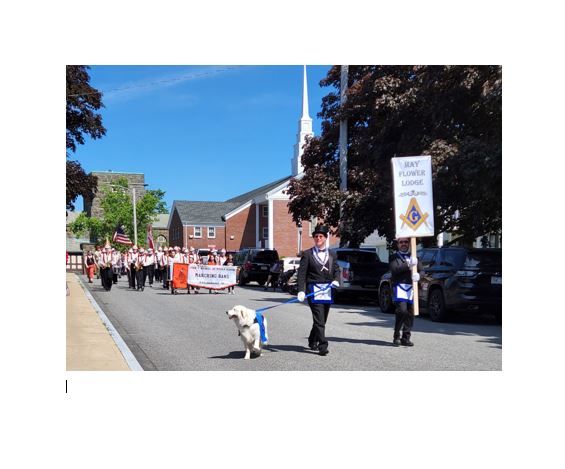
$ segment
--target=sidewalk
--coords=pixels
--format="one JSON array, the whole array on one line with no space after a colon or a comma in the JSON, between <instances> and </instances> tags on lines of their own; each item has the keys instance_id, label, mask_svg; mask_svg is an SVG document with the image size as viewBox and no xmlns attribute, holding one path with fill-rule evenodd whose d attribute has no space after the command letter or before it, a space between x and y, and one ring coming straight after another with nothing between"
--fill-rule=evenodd
<instances>
[{"instance_id":1,"label":"sidewalk","mask_svg":"<svg viewBox=\"0 0 565 469\"><path fill-rule=\"evenodd\" d=\"M98 314L89 300L76 274L67 273L66 278L69 294L66 298L66 350L67 354L66 365L67 371L85 370L90 371L129 371L130 367Z\"/></svg>"}]
</instances>

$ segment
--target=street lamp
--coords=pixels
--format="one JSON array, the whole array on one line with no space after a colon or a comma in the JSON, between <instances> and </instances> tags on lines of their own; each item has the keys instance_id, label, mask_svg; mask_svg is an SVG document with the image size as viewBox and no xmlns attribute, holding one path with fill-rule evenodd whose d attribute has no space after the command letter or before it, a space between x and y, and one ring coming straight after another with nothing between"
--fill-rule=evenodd
<instances>
[{"instance_id":1,"label":"street lamp","mask_svg":"<svg viewBox=\"0 0 565 469\"><path fill-rule=\"evenodd\" d=\"M133 200L133 216L134 236L134 244L137 245L137 228L136 207L136 195L135 184L132 188ZM142 184L143 188L144 187L148 186L148 184Z\"/></svg>"},{"instance_id":2,"label":"street lamp","mask_svg":"<svg viewBox=\"0 0 565 469\"><path fill-rule=\"evenodd\" d=\"M134 244L137 245L137 227L136 206L136 190L135 185L139 185L145 187L149 185L147 184L132 184L132 192L133 212L133 216L134 238ZM108 185L114 189L119 188L123 189L123 187L117 184L110 184Z\"/></svg>"}]
</instances>

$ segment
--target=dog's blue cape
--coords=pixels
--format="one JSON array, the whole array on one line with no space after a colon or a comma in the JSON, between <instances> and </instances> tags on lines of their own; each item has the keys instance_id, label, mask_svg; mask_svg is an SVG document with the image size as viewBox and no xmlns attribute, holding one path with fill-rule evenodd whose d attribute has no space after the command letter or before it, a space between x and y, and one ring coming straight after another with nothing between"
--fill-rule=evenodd
<instances>
[{"instance_id":1,"label":"dog's blue cape","mask_svg":"<svg viewBox=\"0 0 565 469\"><path fill-rule=\"evenodd\" d=\"M265 329L264 322L264 317L262 313L256 312L256 317L260 330L261 342L263 343L267 343L268 339Z\"/></svg>"}]
</instances>

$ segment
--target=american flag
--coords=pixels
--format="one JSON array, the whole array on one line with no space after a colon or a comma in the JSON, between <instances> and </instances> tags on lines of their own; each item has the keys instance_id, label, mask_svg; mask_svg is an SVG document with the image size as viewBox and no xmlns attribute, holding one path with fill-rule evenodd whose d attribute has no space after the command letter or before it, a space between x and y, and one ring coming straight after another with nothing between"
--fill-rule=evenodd
<instances>
[{"instance_id":1,"label":"american flag","mask_svg":"<svg viewBox=\"0 0 565 469\"><path fill-rule=\"evenodd\" d=\"M113 238L113 242L114 242L127 245L132 245L133 243L132 242L125 233L122 226L118 226L114 234Z\"/></svg>"},{"instance_id":2,"label":"american flag","mask_svg":"<svg viewBox=\"0 0 565 469\"><path fill-rule=\"evenodd\" d=\"M152 226L150 223L147 227L147 247L153 249L154 251L154 244L152 232Z\"/></svg>"}]
</instances>

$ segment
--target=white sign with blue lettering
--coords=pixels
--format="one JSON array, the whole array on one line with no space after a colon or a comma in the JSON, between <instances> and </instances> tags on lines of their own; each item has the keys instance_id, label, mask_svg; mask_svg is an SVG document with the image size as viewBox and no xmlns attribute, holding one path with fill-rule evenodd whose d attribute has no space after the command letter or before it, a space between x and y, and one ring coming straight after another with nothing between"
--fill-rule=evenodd
<instances>
[{"instance_id":1,"label":"white sign with blue lettering","mask_svg":"<svg viewBox=\"0 0 565 469\"><path fill-rule=\"evenodd\" d=\"M417 237L434 236L434 208L433 201L431 156L416 156L412 157L391 158L393 174L395 210L395 217L396 237Z\"/></svg>"}]
</instances>

